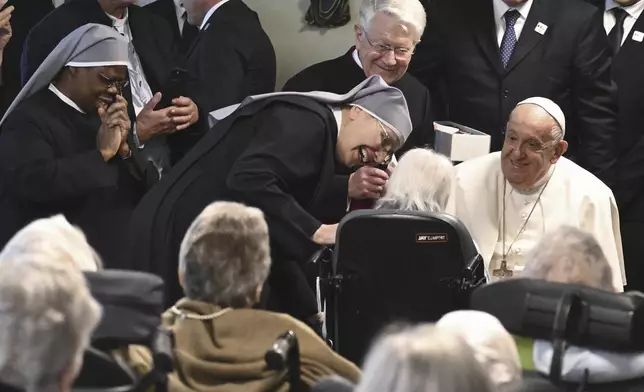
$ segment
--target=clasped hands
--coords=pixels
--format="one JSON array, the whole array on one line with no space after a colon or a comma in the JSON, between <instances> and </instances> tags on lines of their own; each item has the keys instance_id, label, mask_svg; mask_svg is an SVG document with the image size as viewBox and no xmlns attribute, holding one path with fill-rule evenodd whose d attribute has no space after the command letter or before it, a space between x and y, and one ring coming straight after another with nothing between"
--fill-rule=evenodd
<instances>
[{"instance_id":1,"label":"clasped hands","mask_svg":"<svg viewBox=\"0 0 644 392\"><path fill-rule=\"evenodd\" d=\"M130 157L131 153L127 141L127 136L131 127L131 123L127 111L127 102L122 96L117 95L114 103L110 105L102 104L98 107L98 113L101 120L101 124L97 136L97 147L106 162L113 158L117 153L124 158Z\"/></svg>"},{"instance_id":2,"label":"clasped hands","mask_svg":"<svg viewBox=\"0 0 644 392\"><path fill-rule=\"evenodd\" d=\"M156 136L160 135L171 134L178 131L182 131L198 121L199 117L197 105L189 98L185 97L174 98L172 101L172 106L157 110L155 108L161 100L162 94L157 92L149 102L144 107L138 115L136 119L136 132L140 143L144 143Z\"/></svg>"}]
</instances>

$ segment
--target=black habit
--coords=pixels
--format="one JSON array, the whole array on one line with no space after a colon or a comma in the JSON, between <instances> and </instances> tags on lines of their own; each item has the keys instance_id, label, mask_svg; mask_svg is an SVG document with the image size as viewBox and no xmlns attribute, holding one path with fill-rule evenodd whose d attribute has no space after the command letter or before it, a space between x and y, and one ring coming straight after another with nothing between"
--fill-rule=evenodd
<instances>
[{"instance_id":1,"label":"black habit","mask_svg":"<svg viewBox=\"0 0 644 392\"><path fill-rule=\"evenodd\" d=\"M285 84L283 91L296 91L300 92L319 91L325 91L338 94L345 94L367 78L364 71L355 61L352 54L356 47L352 47L346 54L337 58L312 65L294 76ZM406 73L401 79L391 85L401 90L407 102L413 127L411 134L402 148L395 154L399 157L405 152L412 148L432 145L434 136L432 110L429 91L414 77ZM348 193L348 186L349 172L347 168L337 167L336 172L334 192L326 201L326 207L318 218L325 223L338 223L346 213Z\"/></svg>"},{"instance_id":2,"label":"black habit","mask_svg":"<svg viewBox=\"0 0 644 392\"><path fill-rule=\"evenodd\" d=\"M128 8L128 20L132 36L132 44L140 60L147 81L153 93L162 91L173 69L184 66L185 60L178 50L171 28L164 19L147 9L132 5ZM113 23L96 0L67 0L67 2L54 10L31 30L23 48L22 80L24 84L62 39L76 29L88 23L96 23L111 27ZM188 129L168 136L167 141L171 155L171 164L177 161L202 137L206 122L201 121ZM130 89L126 89L123 94L130 104L128 110L131 121L135 120ZM185 95L191 98L201 107L200 102L193 97L196 84L187 86ZM207 116L200 111L200 120Z\"/></svg>"},{"instance_id":3,"label":"black habit","mask_svg":"<svg viewBox=\"0 0 644 392\"><path fill-rule=\"evenodd\" d=\"M15 8L11 16L12 36L4 49L2 65L0 68L2 75L2 86L0 116L4 115L6 110L18 94L21 88L20 77L20 64L23 45L30 30L54 8L53 4L51 0L40 0L27 2L23 0L8 0L4 8L14 5Z\"/></svg>"},{"instance_id":4,"label":"black habit","mask_svg":"<svg viewBox=\"0 0 644 392\"><path fill-rule=\"evenodd\" d=\"M178 43L179 49L182 54L186 54L192 45L192 44L198 33L198 27L193 26L186 22L183 25L183 30L180 30L174 0L157 0L145 6L145 8L154 12L165 19L171 27L176 41Z\"/></svg>"},{"instance_id":5,"label":"black habit","mask_svg":"<svg viewBox=\"0 0 644 392\"><path fill-rule=\"evenodd\" d=\"M620 158L617 165L617 171L619 186L619 190L615 193L620 214L622 241L628 285L629 290L644 291L644 242L641 237L644 232L644 74L641 70L644 65L644 43L634 40L632 35L637 31L644 32L644 15L641 15L638 19L613 60L612 75L618 87L620 140L619 144Z\"/></svg>"},{"instance_id":6,"label":"black habit","mask_svg":"<svg viewBox=\"0 0 644 392\"><path fill-rule=\"evenodd\" d=\"M88 241L102 257L106 266L110 268L127 268L126 242L127 228L131 213L143 195L144 189L141 181L134 177L137 172L133 159L123 160L117 156L106 163L96 146L97 133L100 127L100 120L97 114L86 115L69 106L48 89L44 89L22 102L4 121L0 135L0 228L0 249L18 231L33 220L63 213L69 222L81 228L87 237Z\"/></svg>"},{"instance_id":7,"label":"black habit","mask_svg":"<svg viewBox=\"0 0 644 392\"><path fill-rule=\"evenodd\" d=\"M270 40L261 25L257 14L249 8L240 0L231 0L218 8L210 17L198 35L187 55L188 68L199 82L201 87L198 101L202 104L204 110L208 112L241 102L245 97L274 91L276 78L276 59L274 49Z\"/></svg>"},{"instance_id":8,"label":"black habit","mask_svg":"<svg viewBox=\"0 0 644 392\"><path fill-rule=\"evenodd\" d=\"M281 305L281 310L303 320L317 313L316 299L304 276L302 267L319 247L310 239L322 224L308 212L316 210L324 200L333 181L338 127L331 110L309 98L275 97L250 104L214 126L196 147L178 164L170 175L166 177L146 195L135 211L131 224L132 260L137 269L158 274L165 280L167 287L166 303L171 304L183 295L176 278L180 244L191 222L210 203L221 200L235 201L260 208L265 214L270 230L272 258L273 262L269 281L272 293Z\"/></svg>"},{"instance_id":9,"label":"black habit","mask_svg":"<svg viewBox=\"0 0 644 392\"><path fill-rule=\"evenodd\" d=\"M603 16L600 10L580 0L534 0L524 27L506 69L502 64L496 32L492 0L433 0L429 5L427 27L410 65L410 71L435 94L433 103L440 107L440 120L451 120L490 134L492 139L491 151L498 151L502 146L506 124L510 113L518 102L529 97L540 96L552 99L561 107L566 116L566 139L569 143L568 156L596 175L610 186L614 184L614 167L617 155L617 88L611 77L611 50L602 24Z\"/></svg>"}]
</instances>

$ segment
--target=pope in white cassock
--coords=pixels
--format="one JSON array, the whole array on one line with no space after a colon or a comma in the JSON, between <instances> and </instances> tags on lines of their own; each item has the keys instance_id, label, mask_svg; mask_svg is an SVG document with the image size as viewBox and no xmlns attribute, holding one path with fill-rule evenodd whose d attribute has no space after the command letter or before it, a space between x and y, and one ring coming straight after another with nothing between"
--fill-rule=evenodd
<instances>
[{"instance_id":1,"label":"pope in white cassock","mask_svg":"<svg viewBox=\"0 0 644 392\"><path fill-rule=\"evenodd\" d=\"M526 253L538 242L545 232L564 224L575 226L594 235L600 245L613 270L613 283L617 291L622 291L626 282L619 224L618 212L612 191L594 175L562 156L569 145L564 141L565 127L565 117L560 108L549 99L536 97L521 101L510 115L502 151L493 153L462 163L456 167L456 177L447 210L465 224L479 248L480 252L493 279L520 275L523 270Z\"/></svg>"}]
</instances>

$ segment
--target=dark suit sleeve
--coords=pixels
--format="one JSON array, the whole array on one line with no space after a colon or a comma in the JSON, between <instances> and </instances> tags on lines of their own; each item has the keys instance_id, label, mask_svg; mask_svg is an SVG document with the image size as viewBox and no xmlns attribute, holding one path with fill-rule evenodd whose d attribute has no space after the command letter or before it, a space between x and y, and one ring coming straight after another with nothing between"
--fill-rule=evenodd
<instances>
[{"instance_id":1,"label":"dark suit sleeve","mask_svg":"<svg viewBox=\"0 0 644 392\"><path fill-rule=\"evenodd\" d=\"M73 198L82 197L103 188L118 186L118 165L107 165L98 149L91 149L78 154L64 157L57 157L51 143L51 134L46 125L37 123L21 114L17 114L4 123L0 137L0 165L8 189L22 200L39 203L54 203L68 201Z\"/></svg>"},{"instance_id":2,"label":"dark suit sleeve","mask_svg":"<svg viewBox=\"0 0 644 392\"><path fill-rule=\"evenodd\" d=\"M448 56L447 49L448 40L444 34L441 19L448 17L446 7L440 5L441 1L434 1L426 5L427 17L427 25L419 43L416 47L415 52L409 65L408 72L419 80L430 92L432 104L432 117L439 119L447 119L449 115L447 95L447 87L444 82L445 69Z\"/></svg>"},{"instance_id":3,"label":"dark suit sleeve","mask_svg":"<svg viewBox=\"0 0 644 392\"><path fill-rule=\"evenodd\" d=\"M237 160L227 179L228 188L235 194L236 199L259 208L265 213L273 240L278 243L289 258L300 261L307 260L317 248L311 238L321 225L296 199L293 194L297 187L304 182L317 181L323 160L326 132L324 122L312 114L295 109L282 107L261 114L257 121L256 135L244 152Z\"/></svg>"},{"instance_id":4,"label":"dark suit sleeve","mask_svg":"<svg viewBox=\"0 0 644 392\"><path fill-rule=\"evenodd\" d=\"M581 32L580 40L574 58L572 96L575 124L579 131L580 144L578 161L585 167L608 185L613 186L613 171L616 159L618 131L617 116L617 88L611 77L611 59L612 55L602 23L602 11L597 11L586 23Z\"/></svg>"}]
</instances>

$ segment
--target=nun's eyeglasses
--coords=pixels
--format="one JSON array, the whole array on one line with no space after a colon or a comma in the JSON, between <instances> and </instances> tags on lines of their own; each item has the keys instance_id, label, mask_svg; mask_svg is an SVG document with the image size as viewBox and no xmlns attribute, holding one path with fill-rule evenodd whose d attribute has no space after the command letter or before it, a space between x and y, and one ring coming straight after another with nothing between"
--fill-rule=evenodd
<instances>
[{"instance_id":1,"label":"nun's eyeglasses","mask_svg":"<svg viewBox=\"0 0 644 392\"><path fill-rule=\"evenodd\" d=\"M380 164L387 164L391 161L393 154L394 145L394 141L392 137L388 134L384 126L380 121L376 120L381 132L381 143L380 150L376 152L376 156Z\"/></svg>"},{"instance_id":2,"label":"nun's eyeglasses","mask_svg":"<svg viewBox=\"0 0 644 392\"><path fill-rule=\"evenodd\" d=\"M99 77L100 75L102 82L109 88L114 87L118 90L118 95L123 95L123 90L130 85L128 80L117 80L109 77L99 72Z\"/></svg>"}]
</instances>

